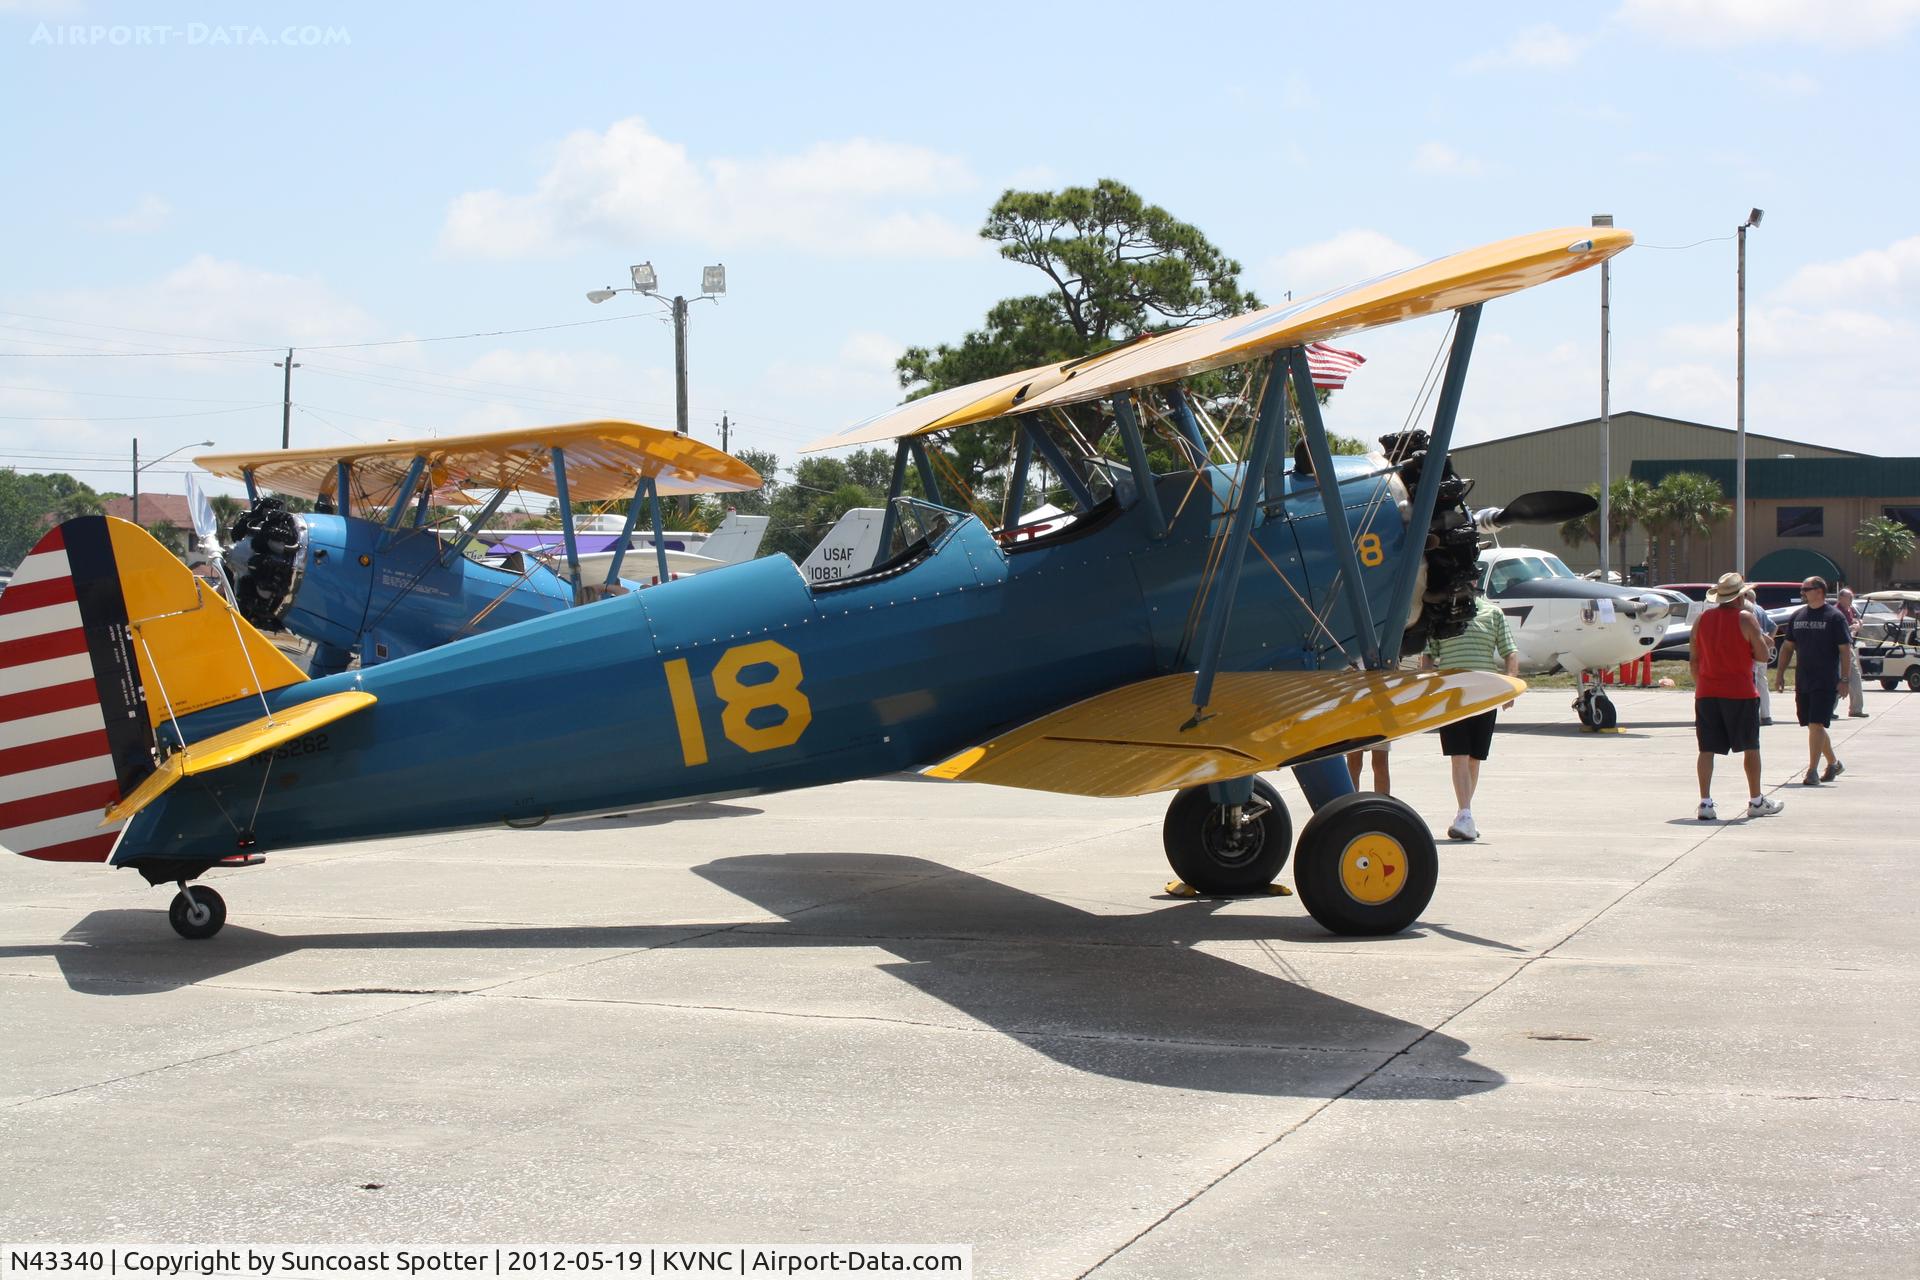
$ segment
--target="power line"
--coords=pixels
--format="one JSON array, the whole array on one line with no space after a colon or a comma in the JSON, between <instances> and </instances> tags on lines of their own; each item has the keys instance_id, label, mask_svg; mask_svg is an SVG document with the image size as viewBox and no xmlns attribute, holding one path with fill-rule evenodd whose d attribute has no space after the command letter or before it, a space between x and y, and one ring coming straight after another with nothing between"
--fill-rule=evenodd
<instances>
[{"instance_id":1,"label":"power line","mask_svg":"<svg viewBox=\"0 0 1920 1280\"><path fill-rule=\"evenodd\" d=\"M79 416L1 415L0 420L51 422L88 422L133 421L190 418L245 412L257 409L271 407L271 402L263 402L234 408L207 410L185 413L155 415Z\"/></svg>"},{"instance_id":2,"label":"power line","mask_svg":"<svg viewBox=\"0 0 1920 1280\"><path fill-rule=\"evenodd\" d=\"M80 396L177 402L220 404L253 404L254 402L228 398L186 397L72 390L62 388L9 385L0 385L0 391L9 391L66 396Z\"/></svg>"}]
</instances>

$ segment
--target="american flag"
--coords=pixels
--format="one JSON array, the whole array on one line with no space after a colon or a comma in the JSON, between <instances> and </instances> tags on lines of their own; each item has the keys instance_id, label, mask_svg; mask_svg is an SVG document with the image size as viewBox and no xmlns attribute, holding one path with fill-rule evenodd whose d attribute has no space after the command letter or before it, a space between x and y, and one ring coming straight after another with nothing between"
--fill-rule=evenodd
<instances>
[{"instance_id":1,"label":"american flag","mask_svg":"<svg viewBox=\"0 0 1920 1280\"><path fill-rule=\"evenodd\" d=\"M1365 358L1357 353L1334 348L1320 341L1309 345L1306 350L1314 387L1319 390L1338 390L1344 388L1347 378L1357 367L1365 362Z\"/></svg>"}]
</instances>

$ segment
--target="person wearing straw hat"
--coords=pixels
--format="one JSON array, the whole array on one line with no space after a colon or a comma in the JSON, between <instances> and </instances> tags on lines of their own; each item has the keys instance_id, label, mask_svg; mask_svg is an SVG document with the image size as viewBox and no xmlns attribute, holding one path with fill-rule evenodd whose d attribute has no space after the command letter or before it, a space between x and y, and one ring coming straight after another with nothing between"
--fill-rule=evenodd
<instances>
[{"instance_id":1,"label":"person wearing straw hat","mask_svg":"<svg viewBox=\"0 0 1920 1280\"><path fill-rule=\"evenodd\" d=\"M1723 574L1706 596L1710 606L1695 624L1691 638L1689 663L1695 686L1695 725L1698 750L1697 773L1700 800L1696 816L1700 821L1715 821L1719 817L1710 791L1716 756L1740 752L1750 795L1745 811L1748 818L1778 814L1785 805L1762 794L1761 779L1759 694L1754 683L1754 663L1765 664L1772 650L1746 601L1747 585L1738 572Z\"/></svg>"}]
</instances>

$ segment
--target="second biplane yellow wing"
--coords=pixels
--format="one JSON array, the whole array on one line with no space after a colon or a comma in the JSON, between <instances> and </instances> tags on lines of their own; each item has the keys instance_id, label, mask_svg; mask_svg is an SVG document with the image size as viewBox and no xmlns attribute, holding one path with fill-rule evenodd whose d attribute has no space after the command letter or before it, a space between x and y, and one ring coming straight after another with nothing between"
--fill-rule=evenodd
<instances>
[{"instance_id":1,"label":"second biplane yellow wing","mask_svg":"<svg viewBox=\"0 0 1920 1280\"><path fill-rule=\"evenodd\" d=\"M1619 228L1573 227L1531 233L1460 252L1309 299L1161 333L1072 363L1044 366L948 390L896 407L850 430L804 446L808 452L922 434L1027 411L1109 397L1122 391L1160 384L1274 353L1284 348L1333 339L1361 330L1450 311L1527 288L1594 266L1633 244L1632 233Z\"/></svg>"},{"instance_id":2,"label":"second biplane yellow wing","mask_svg":"<svg viewBox=\"0 0 1920 1280\"><path fill-rule=\"evenodd\" d=\"M1192 674L1167 675L1119 688L1051 713L923 771L930 776L1089 796L1116 797L1172 790L1266 772L1452 723L1501 705L1525 690L1524 681L1489 672L1280 671L1219 674L1207 717L1194 724Z\"/></svg>"},{"instance_id":3,"label":"second biplane yellow wing","mask_svg":"<svg viewBox=\"0 0 1920 1280\"><path fill-rule=\"evenodd\" d=\"M551 450L562 449L569 497L575 501L604 501L631 498L639 476L652 477L662 495L751 491L760 488L763 480L747 463L691 437L635 423L598 421L567 425L378 443L373 445L201 456L195 463L213 474L240 480L250 471L259 487L311 499L334 499L340 464L348 464L363 491L376 494L399 488L416 457L426 457L433 492L444 500L464 490L517 489L557 497Z\"/></svg>"}]
</instances>

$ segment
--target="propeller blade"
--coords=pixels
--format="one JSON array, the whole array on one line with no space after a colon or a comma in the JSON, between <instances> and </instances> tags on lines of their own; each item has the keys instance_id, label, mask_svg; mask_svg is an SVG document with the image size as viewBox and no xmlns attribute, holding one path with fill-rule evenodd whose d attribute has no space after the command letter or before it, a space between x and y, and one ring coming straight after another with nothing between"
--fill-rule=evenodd
<instances>
[{"instance_id":1,"label":"propeller blade","mask_svg":"<svg viewBox=\"0 0 1920 1280\"><path fill-rule=\"evenodd\" d=\"M1495 517L1496 523L1502 526L1513 524L1555 524L1587 516L1598 510L1598 498L1585 493L1569 491L1548 490L1525 493L1502 509Z\"/></svg>"}]
</instances>

